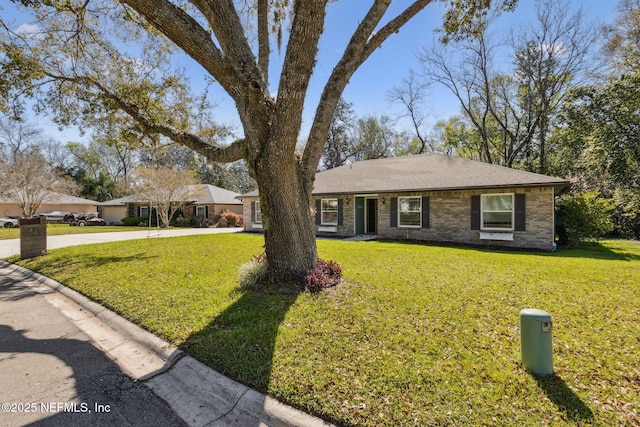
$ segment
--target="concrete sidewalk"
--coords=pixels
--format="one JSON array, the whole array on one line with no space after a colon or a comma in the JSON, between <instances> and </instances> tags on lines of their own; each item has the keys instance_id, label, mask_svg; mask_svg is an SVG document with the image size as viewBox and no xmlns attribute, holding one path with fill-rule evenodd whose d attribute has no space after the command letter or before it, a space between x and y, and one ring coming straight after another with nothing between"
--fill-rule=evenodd
<instances>
[{"instance_id":1,"label":"concrete sidewalk","mask_svg":"<svg viewBox=\"0 0 640 427\"><path fill-rule=\"evenodd\" d=\"M244 230L241 228L187 228L165 229L145 229L138 231L108 232L100 233L73 234L54 236L47 236L47 248L48 250L77 245L102 243L129 240L152 238L160 238L193 235L212 234L235 233ZM20 239L9 239L7 240L0 240L0 258L5 258L11 256L20 254Z\"/></svg>"},{"instance_id":2,"label":"concrete sidewalk","mask_svg":"<svg viewBox=\"0 0 640 427\"><path fill-rule=\"evenodd\" d=\"M50 279L15 265L0 261L0 402L0 426L36 425L41 426L210 426L330 426L326 422L278 402L218 373L153 335L78 293Z\"/></svg>"}]
</instances>

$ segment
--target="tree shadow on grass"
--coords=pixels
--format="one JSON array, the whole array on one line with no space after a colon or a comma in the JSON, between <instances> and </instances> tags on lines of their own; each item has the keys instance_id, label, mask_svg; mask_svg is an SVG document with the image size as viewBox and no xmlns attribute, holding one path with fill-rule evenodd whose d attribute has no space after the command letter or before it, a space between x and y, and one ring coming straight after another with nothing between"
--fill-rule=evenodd
<instances>
[{"instance_id":1,"label":"tree shadow on grass","mask_svg":"<svg viewBox=\"0 0 640 427\"><path fill-rule=\"evenodd\" d=\"M102 255L99 253L93 253L89 251L84 255L79 257L59 258L34 258L32 262L28 262L22 265L31 270L47 276L51 276L74 267L81 269L89 269L101 267L105 265L111 265L115 267L121 263L146 261L153 262L152 259L158 259L159 255L149 255L143 252L136 254L124 256L108 255ZM40 262L44 260L47 262Z\"/></svg>"},{"instance_id":2,"label":"tree shadow on grass","mask_svg":"<svg viewBox=\"0 0 640 427\"><path fill-rule=\"evenodd\" d=\"M640 247L638 251L630 251L619 248L612 248L597 242L584 242L573 248L562 248L551 255L567 258L585 258L609 260L628 261L635 261L640 260Z\"/></svg>"},{"instance_id":3,"label":"tree shadow on grass","mask_svg":"<svg viewBox=\"0 0 640 427\"><path fill-rule=\"evenodd\" d=\"M461 251L491 253L511 255L516 254L543 256L553 258L582 258L625 261L635 261L640 260L640 247L637 252L625 250L620 248L612 248L597 242L586 242L580 243L576 248L560 248L554 252L550 252L539 250L531 250L513 247L489 246L465 244L453 242L408 241L402 240L401 241L384 239L380 239L372 242L393 243L408 245L442 248L449 248ZM360 242L366 244L370 242Z\"/></svg>"},{"instance_id":4,"label":"tree shadow on grass","mask_svg":"<svg viewBox=\"0 0 640 427\"><path fill-rule=\"evenodd\" d=\"M247 291L242 291L240 298L202 329L194 333L182 344L181 348L218 371L252 388L264 393L268 392L278 330L288 311L297 299L297 294L270 294Z\"/></svg>"},{"instance_id":5,"label":"tree shadow on grass","mask_svg":"<svg viewBox=\"0 0 640 427\"><path fill-rule=\"evenodd\" d=\"M88 267L98 267L109 264L129 262L134 262L147 261L156 258L161 258L157 255L149 255L145 253L141 253L125 256L116 256L114 255L104 256L98 253L87 253L81 260L83 266Z\"/></svg>"},{"instance_id":6,"label":"tree shadow on grass","mask_svg":"<svg viewBox=\"0 0 640 427\"><path fill-rule=\"evenodd\" d=\"M593 421L594 415L592 411L566 383L561 377L556 374L545 376L541 376L530 373L533 377L552 403L557 406L558 410L563 412L570 421Z\"/></svg>"}]
</instances>

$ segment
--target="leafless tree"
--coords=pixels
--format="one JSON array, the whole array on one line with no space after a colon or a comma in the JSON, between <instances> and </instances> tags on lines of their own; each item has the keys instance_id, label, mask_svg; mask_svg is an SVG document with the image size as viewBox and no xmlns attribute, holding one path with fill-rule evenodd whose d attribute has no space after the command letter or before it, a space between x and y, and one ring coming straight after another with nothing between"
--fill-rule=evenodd
<instances>
[{"instance_id":1,"label":"leafless tree","mask_svg":"<svg viewBox=\"0 0 640 427\"><path fill-rule=\"evenodd\" d=\"M160 218L160 223L163 228L168 227L173 214L177 211L177 208L182 207L189 201L193 200L197 195L194 185L198 183L192 172L185 170L176 170L166 167L156 169L150 168L140 168L135 171L134 193L138 198L147 202L151 207L155 208Z\"/></svg>"},{"instance_id":2,"label":"leafless tree","mask_svg":"<svg viewBox=\"0 0 640 427\"><path fill-rule=\"evenodd\" d=\"M507 40L501 42L491 35L492 19L488 18L486 31L446 47L438 46L421 52L419 56L426 78L445 86L458 98L463 112L480 136L482 151L479 155L484 161L512 166L515 162L524 161L529 168L544 173L546 169L546 140L557 108L570 88L583 83L595 73L599 66L593 59L599 42L599 27L585 20L582 9L572 12L569 3L550 0L539 0L536 4L536 19L529 26L519 30ZM497 48L507 46L513 54L512 69L500 69L495 66Z\"/></svg>"},{"instance_id":3,"label":"leafless tree","mask_svg":"<svg viewBox=\"0 0 640 427\"><path fill-rule=\"evenodd\" d=\"M41 204L56 202L62 195L75 193L77 188L74 182L61 176L50 170L49 166L43 156L36 152L24 155L17 155L13 162L0 163L0 192L7 198L16 202L23 212L23 216L29 218L36 214Z\"/></svg>"},{"instance_id":4,"label":"leafless tree","mask_svg":"<svg viewBox=\"0 0 640 427\"><path fill-rule=\"evenodd\" d=\"M424 110L426 101L428 97L428 84L419 78L413 70L410 70L409 75L402 82L401 86L395 87L390 91L387 97L393 103L398 103L404 106L406 111L399 117L407 117L411 122L413 135L419 141L419 145L413 154L419 154L436 151L433 139L429 138L428 132L425 127L425 122L428 116Z\"/></svg>"},{"instance_id":5,"label":"leafless tree","mask_svg":"<svg viewBox=\"0 0 640 427\"><path fill-rule=\"evenodd\" d=\"M8 117L3 117L0 121L0 152L6 160L13 164L17 157L23 156L38 150L44 139L42 130L28 123L21 121L12 119Z\"/></svg>"},{"instance_id":6,"label":"leafless tree","mask_svg":"<svg viewBox=\"0 0 640 427\"><path fill-rule=\"evenodd\" d=\"M547 140L553 121L560 105L571 88L580 86L593 79L602 69L604 62L596 56L601 47L602 33L600 26L587 20L581 7L572 12L569 2L558 2L554 0L538 0L536 11L536 20L513 37L510 44L515 52L515 77L521 91L526 93L522 100L523 106L536 117L537 172L546 173Z\"/></svg>"}]
</instances>

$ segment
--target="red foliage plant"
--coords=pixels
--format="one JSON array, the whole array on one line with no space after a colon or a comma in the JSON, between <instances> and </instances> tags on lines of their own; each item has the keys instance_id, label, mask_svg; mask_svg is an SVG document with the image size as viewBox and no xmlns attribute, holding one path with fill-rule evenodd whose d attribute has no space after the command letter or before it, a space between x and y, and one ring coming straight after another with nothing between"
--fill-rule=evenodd
<instances>
[{"instance_id":1,"label":"red foliage plant","mask_svg":"<svg viewBox=\"0 0 640 427\"><path fill-rule=\"evenodd\" d=\"M335 261L326 261L319 258L317 261L317 265L314 269L307 271L301 281L305 291L314 292L318 292L324 289L334 286L339 283L342 276L342 269Z\"/></svg>"}]
</instances>

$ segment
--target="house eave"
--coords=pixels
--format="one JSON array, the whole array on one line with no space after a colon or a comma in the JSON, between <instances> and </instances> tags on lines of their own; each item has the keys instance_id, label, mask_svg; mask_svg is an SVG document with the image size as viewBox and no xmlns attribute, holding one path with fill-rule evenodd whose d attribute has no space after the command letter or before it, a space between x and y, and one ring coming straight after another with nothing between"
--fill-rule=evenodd
<instances>
[{"instance_id":1,"label":"house eave","mask_svg":"<svg viewBox=\"0 0 640 427\"><path fill-rule=\"evenodd\" d=\"M343 191L334 191L312 192L312 196L343 195L371 195L375 194L429 192L471 191L478 190L489 190L515 188L532 188L553 187L556 195L563 194L570 186L570 181L557 181L559 182L537 183L528 183L520 184L508 183L497 185L460 186L429 188L409 188L387 189L381 189L365 191L361 190Z\"/></svg>"}]
</instances>

